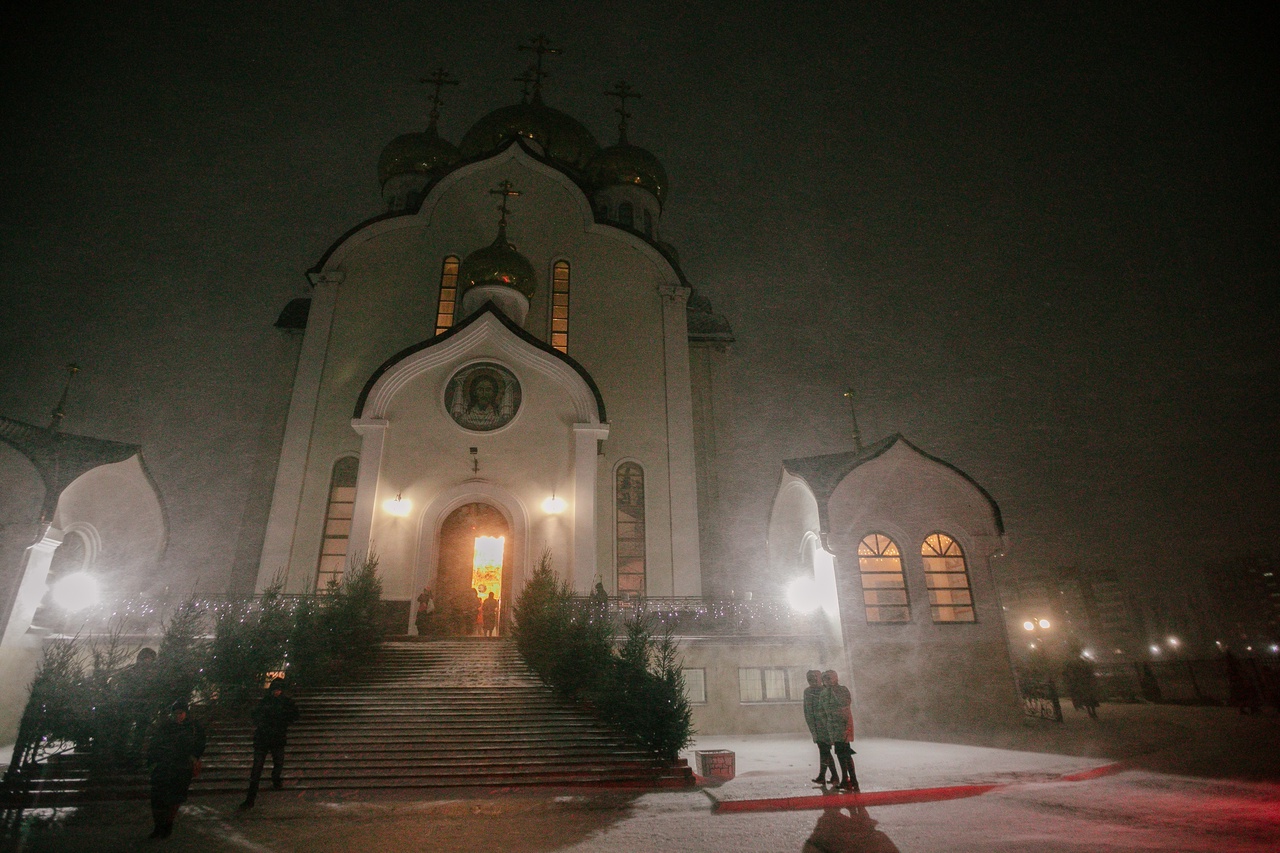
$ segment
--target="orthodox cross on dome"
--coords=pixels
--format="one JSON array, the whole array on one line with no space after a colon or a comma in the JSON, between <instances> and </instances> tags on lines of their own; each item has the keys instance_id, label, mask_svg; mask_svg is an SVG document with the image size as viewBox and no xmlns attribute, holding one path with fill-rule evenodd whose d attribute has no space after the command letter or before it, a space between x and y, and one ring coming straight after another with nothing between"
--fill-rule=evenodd
<instances>
[{"instance_id":1,"label":"orthodox cross on dome","mask_svg":"<svg viewBox=\"0 0 1280 853\"><path fill-rule=\"evenodd\" d=\"M852 387L843 392L843 396L849 400L852 420L853 438L856 451L861 452L863 448L862 441L856 415L855 391Z\"/></svg>"},{"instance_id":2,"label":"orthodox cross on dome","mask_svg":"<svg viewBox=\"0 0 1280 853\"><path fill-rule=\"evenodd\" d=\"M522 192L515 190L511 180L505 179L498 184L498 188L489 190L489 194L502 196L499 208L497 208L501 214L499 225L500 228L506 228L508 212L507 202L508 198L518 197Z\"/></svg>"},{"instance_id":3,"label":"orthodox cross on dome","mask_svg":"<svg viewBox=\"0 0 1280 853\"><path fill-rule=\"evenodd\" d=\"M532 74L532 97L534 102L541 102L541 86L543 78L549 76L549 72L543 69L544 56L549 55L560 55L564 49L551 46L545 34L540 34L535 38L531 38L527 44L518 45L517 49L523 51L530 51L536 53L536 63L527 73Z\"/></svg>"},{"instance_id":4,"label":"orthodox cross on dome","mask_svg":"<svg viewBox=\"0 0 1280 853\"><path fill-rule=\"evenodd\" d=\"M620 116L619 132L620 138L619 144L625 144L627 140L627 120L632 116L626 109L626 103L629 98L639 99L643 96L632 88L625 80L620 80L615 85L614 89L603 94L618 99L619 105L615 110Z\"/></svg>"},{"instance_id":5,"label":"orthodox cross on dome","mask_svg":"<svg viewBox=\"0 0 1280 853\"><path fill-rule=\"evenodd\" d=\"M429 128L434 129L438 123L439 113L439 108L442 103L441 94L442 87L446 85L459 85L459 80L451 78L450 74L442 66L438 68L427 77L421 78L419 82L423 84L429 83L434 84L434 90L429 100L432 105L429 117Z\"/></svg>"},{"instance_id":6,"label":"orthodox cross on dome","mask_svg":"<svg viewBox=\"0 0 1280 853\"><path fill-rule=\"evenodd\" d=\"M521 103L528 103L530 94L530 85L535 82L536 78L534 72L534 68L531 66L512 80L522 83L522 92Z\"/></svg>"},{"instance_id":7,"label":"orthodox cross on dome","mask_svg":"<svg viewBox=\"0 0 1280 853\"><path fill-rule=\"evenodd\" d=\"M71 363L66 366L68 373L67 379L60 399L52 414L49 429L56 432L60 429L61 423L65 416L64 408L72 381L79 369L78 365Z\"/></svg>"}]
</instances>

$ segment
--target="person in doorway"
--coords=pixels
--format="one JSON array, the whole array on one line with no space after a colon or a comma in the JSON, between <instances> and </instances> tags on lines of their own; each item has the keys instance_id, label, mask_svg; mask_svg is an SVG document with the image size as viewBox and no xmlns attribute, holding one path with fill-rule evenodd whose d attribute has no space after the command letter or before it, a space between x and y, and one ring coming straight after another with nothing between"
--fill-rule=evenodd
<instances>
[{"instance_id":1,"label":"person in doorway","mask_svg":"<svg viewBox=\"0 0 1280 853\"><path fill-rule=\"evenodd\" d=\"M496 598L493 592L489 592L487 597L483 602L481 606L482 624L484 636L489 637L494 635L498 624L499 602Z\"/></svg>"},{"instance_id":2,"label":"person in doorway","mask_svg":"<svg viewBox=\"0 0 1280 853\"><path fill-rule=\"evenodd\" d=\"M415 624L419 636L427 636L431 631L435 608L434 596L429 586L425 586L422 591L417 597L418 610L415 619Z\"/></svg>"},{"instance_id":3,"label":"person in doorway","mask_svg":"<svg viewBox=\"0 0 1280 853\"><path fill-rule=\"evenodd\" d=\"M822 672L821 681L823 688L818 704L825 728L823 735L832 745L842 775L835 787L857 792L859 788L852 757L855 753L851 746L854 735L854 730L851 709L852 698L849 689L839 684L837 673L833 669Z\"/></svg>"},{"instance_id":4,"label":"person in doorway","mask_svg":"<svg viewBox=\"0 0 1280 853\"><path fill-rule=\"evenodd\" d=\"M832 753L832 744L824 740L825 728L819 712L819 705L823 690L820 670L811 670L806 673L808 684L803 695L803 707L806 724L818 749L820 767L818 775L812 781L823 786L827 784L828 770L830 781L835 782L838 777L838 772Z\"/></svg>"},{"instance_id":5,"label":"person in doorway","mask_svg":"<svg viewBox=\"0 0 1280 853\"><path fill-rule=\"evenodd\" d=\"M150 838L167 838L171 835L179 806L186 801L191 780L199 773L201 757L205 750L205 735L202 727L190 718L188 704L184 699L173 703L167 716L158 721L152 731L146 758L150 768L151 804L154 826Z\"/></svg>"},{"instance_id":6,"label":"person in doorway","mask_svg":"<svg viewBox=\"0 0 1280 853\"><path fill-rule=\"evenodd\" d=\"M282 777L287 727L298 718L299 712L292 698L286 695L284 679L277 678L272 681L267 691L252 711L252 719L255 724L253 741L254 755L246 798L240 805L241 809L252 808L255 804L266 757L269 752L272 758L272 788L278 790L284 786Z\"/></svg>"},{"instance_id":7,"label":"person in doorway","mask_svg":"<svg viewBox=\"0 0 1280 853\"><path fill-rule=\"evenodd\" d=\"M473 636L477 634L483 635L483 623L482 618L483 600L478 590L473 590L469 605L470 609L469 623L470 627L469 635Z\"/></svg>"}]
</instances>

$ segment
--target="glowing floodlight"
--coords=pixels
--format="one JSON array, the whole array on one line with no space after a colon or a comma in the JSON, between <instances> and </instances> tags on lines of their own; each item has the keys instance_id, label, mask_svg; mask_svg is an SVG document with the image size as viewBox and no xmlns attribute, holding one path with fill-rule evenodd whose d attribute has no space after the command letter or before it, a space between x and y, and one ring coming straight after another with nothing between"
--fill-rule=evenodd
<instances>
[{"instance_id":1,"label":"glowing floodlight","mask_svg":"<svg viewBox=\"0 0 1280 853\"><path fill-rule=\"evenodd\" d=\"M545 499L541 505L544 512L554 515L562 513L568 505L565 500L556 496L553 491L552 495Z\"/></svg>"},{"instance_id":2,"label":"glowing floodlight","mask_svg":"<svg viewBox=\"0 0 1280 853\"><path fill-rule=\"evenodd\" d=\"M1154 655L1159 655L1161 650L1159 646L1153 644L1153 645L1149 646L1150 652Z\"/></svg>"},{"instance_id":3,"label":"glowing floodlight","mask_svg":"<svg viewBox=\"0 0 1280 853\"><path fill-rule=\"evenodd\" d=\"M388 499L383 505L385 511L389 514L398 517L407 517L411 511L412 505L408 499L404 499L400 493L393 499Z\"/></svg>"},{"instance_id":4,"label":"glowing floodlight","mask_svg":"<svg viewBox=\"0 0 1280 853\"><path fill-rule=\"evenodd\" d=\"M80 611L99 602L99 585L95 578L84 572L76 572L57 581L52 588L52 597L55 605L69 612Z\"/></svg>"},{"instance_id":5,"label":"glowing floodlight","mask_svg":"<svg viewBox=\"0 0 1280 853\"><path fill-rule=\"evenodd\" d=\"M800 577L791 582L787 589L787 596L790 606L801 613L810 613L819 608L822 603L818 591L817 585L812 578Z\"/></svg>"},{"instance_id":6,"label":"glowing floodlight","mask_svg":"<svg viewBox=\"0 0 1280 853\"><path fill-rule=\"evenodd\" d=\"M1033 631L1035 628L1035 623L1029 620L1023 623L1024 629L1028 631Z\"/></svg>"},{"instance_id":7,"label":"glowing floodlight","mask_svg":"<svg viewBox=\"0 0 1280 853\"><path fill-rule=\"evenodd\" d=\"M1180 642L1177 637L1170 636L1167 641L1170 646L1176 648Z\"/></svg>"},{"instance_id":8,"label":"glowing floodlight","mask_svg":"<svg viewBox=\"0 0 1280 853\"><path fill-rule=\"evenodd\" d=\"M1051 626L1049 620L1045 619L1040 619L1038 622L1038 626L1042 629L1047 629Z\"/></svg>"}]
</instances>

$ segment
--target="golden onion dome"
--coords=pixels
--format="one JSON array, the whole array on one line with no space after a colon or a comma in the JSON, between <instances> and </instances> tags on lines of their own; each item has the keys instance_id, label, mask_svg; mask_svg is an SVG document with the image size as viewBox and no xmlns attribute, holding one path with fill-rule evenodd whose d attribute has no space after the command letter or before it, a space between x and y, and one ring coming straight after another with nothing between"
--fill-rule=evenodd
<instances>
[{"instance_id":1,"label":"golden onion dome","mask_svg":"<svg viewBox=\"0 0 1280 853\"><path fill-rule=\"evenodd\" d=\"M660 205L664 203L669 184L665 169L657 158L647 150L624 141L604 149L588 165L588 177L599 188L618 185L635 185L647 190L656 197Z\"/></svg>"},{"instance_id":2,"label":"golden onion dome","mask_svg":"<svg viewBox=\"0 0 1280 853\"><path fill-rule=\"evenodd\" d=\"M440 137L432 124L425 132L404 134L393 139L384 149L379 159L378 170L380 183L384 185L393 176L405 174L418 174L429 175L453 165L462 158L457 147Z\"/></svg>"},{"instance_id":3,"label":"golden onion dome","mask_svg":"<svg viewBox=\"0 0 1280 853\"><path fill-rule=\"evenodd\" d=\"M459 280L461 293L476 285L501 285L513 288L528 298L533 297L537 287L536 273L532 265L506 238L505 227L500 226L498 236L492 244L469 254L461 263L459 269Z\"/></svg>"},{"instance_id":4,"label":"golden onion dome","mask_svg":"<svg viewBox=\"0 0 1280 853\"><path fill-rule=\"evenodd\" d=\"M581 123L564 113L546 105L536 96L532 101L500 108L480 119L465 135L460 145L462 156L468 159L495 151L508 140L518 136L536 141L548 157L578 170L583 170L599 150L599 145L593 136Z\"/></svg>"}]
</instances>

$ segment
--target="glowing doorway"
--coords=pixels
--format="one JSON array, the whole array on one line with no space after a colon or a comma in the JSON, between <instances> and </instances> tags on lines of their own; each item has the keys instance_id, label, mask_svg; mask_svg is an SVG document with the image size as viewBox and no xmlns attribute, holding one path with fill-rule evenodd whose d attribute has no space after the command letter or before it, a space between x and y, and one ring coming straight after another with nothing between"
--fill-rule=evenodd
<instances>
[{"instance_id":1,"label":"glowing doorway","mask_svg":"<svg viewBox=\"0 0 1280 853\"><path fill-rule=\"evenodd\" d=\"M475 540L473 565L471 586L482 600L492 591L496 599L501 599L502 564L505 545L505 536L478 536Z\"/></svg>"},{"instance_id":2,"label":"glowing doorway","mask_svg":"<svg viewBox=\"0 0 1280 853\"><path fill-rule=\"evenodd\" d=\"M512 554L507 552L512 543L511 529L506 519L496 507L475 501L460 507L450 513L442 523L436 576L437 630L441 635L476 636L484 633L484 601L492 592L495 601L511 600L509 569L513 567ZM504 634L505 616L499 611L496 635Z\"/></svg>"}]
</instances>

